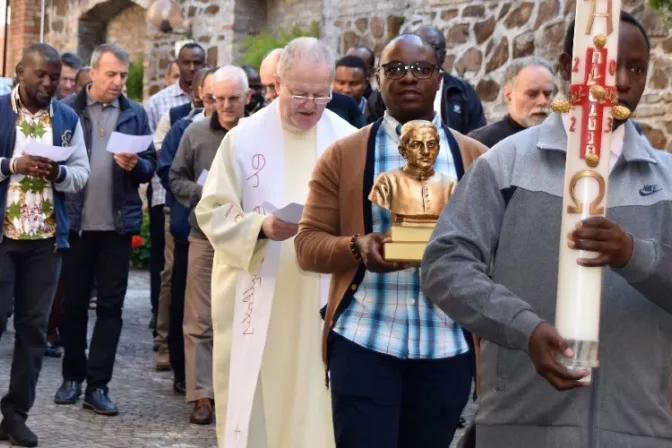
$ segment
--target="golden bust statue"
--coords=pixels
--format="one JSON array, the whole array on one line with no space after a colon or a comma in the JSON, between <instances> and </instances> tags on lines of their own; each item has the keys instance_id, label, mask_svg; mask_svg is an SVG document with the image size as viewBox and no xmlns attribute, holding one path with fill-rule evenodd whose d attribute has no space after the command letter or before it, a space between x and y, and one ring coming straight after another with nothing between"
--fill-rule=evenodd
<instances>
[{"instance_id":1,"label":"golden bust statue","mask_svg":"<svg viewBox=\"0 0 672 448\"><path fill-rule=\"evenodd\" d=\"M421 226L436 223L441 212L454 190L456 181L434 170L434 165L440 150L440 139L435 126L430 121L416 120L407 123L402 127L399 151L407 162L403 168L380 174L376 180L369 196L371 201L381 207L390 210L393 218L391 223L405 226Z\"/></svg>"},{"instance_id":2,"label":"golden bust statue","mask_svg":"<svg viewBox=\"0 0 672 448\"><path fill-rule=\"evenodd\" d=\"M375 204L390 211L392 215L392 225L387 234L387 239L384 245L384 255L386 260L407 262L413 264L421 261L424 250L442 210L454 191L457 181L434 171L434 165L440 150L440 139L436 127L429 121L417 120L406 123L402 128L400 140L399 151L406 163L402 168L380 174L376 180L368 198Z\"/></svg>"}]
</instances>

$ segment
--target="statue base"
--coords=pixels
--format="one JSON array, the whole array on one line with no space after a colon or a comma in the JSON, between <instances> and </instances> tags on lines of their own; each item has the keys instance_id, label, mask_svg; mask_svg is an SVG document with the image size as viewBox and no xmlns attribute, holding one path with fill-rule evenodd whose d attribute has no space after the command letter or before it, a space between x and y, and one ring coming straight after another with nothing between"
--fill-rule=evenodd
<instances>
[{"instance_id":1,"label":"statue base","mask_svg":"<svg viewBox=\"0 0 672 448\"><path fill-rule=\"evenodd\" d=\"M410 226L398 225L393 225L388 233L388 239L384 245L384 257L386 261L419 264L423 257L425 249L434 229L434 224L428 225L427 224L420 226L416 224Z\"/></svg>"}]
</instances>

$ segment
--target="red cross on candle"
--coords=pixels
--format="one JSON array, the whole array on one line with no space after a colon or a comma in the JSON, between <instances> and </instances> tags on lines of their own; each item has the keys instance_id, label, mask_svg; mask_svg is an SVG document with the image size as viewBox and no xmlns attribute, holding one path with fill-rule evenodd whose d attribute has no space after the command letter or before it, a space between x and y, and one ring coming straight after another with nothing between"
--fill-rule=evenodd
<instances>
[{"instance_id":1,"label":"red cross on candle","mask_svg":"<svg viewBox=\"0 0 672 448\"><path fill-rule=\"evenodd\" d=\"M605 108L618 105L618 93L615 87L606 85L607 69L612 77L616 72L616 61L608 59L608 51L604 46L606 42L606 36L601 35L594 38L595 48L590 48L586 50L584 83L571 85L569 91L568 97L570 105L582 107L580 158L586 161L587 166L596 167L599 163L601 150ZM613 117L608 117L605 132L611 132L613 124ZM578 71L580 61L576 58L574 64L573 71ZM575 124L573 116L570 131L574 132Z\"/></svg>"}]
</instances>

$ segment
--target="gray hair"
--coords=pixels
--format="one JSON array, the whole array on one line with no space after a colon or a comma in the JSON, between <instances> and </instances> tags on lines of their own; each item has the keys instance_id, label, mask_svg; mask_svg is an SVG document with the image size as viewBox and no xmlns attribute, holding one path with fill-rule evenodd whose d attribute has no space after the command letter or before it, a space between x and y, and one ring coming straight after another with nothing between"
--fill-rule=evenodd
<instances>
[{"instance_id":1,"label":"gray hair","mask_svg":"<svg viewBox=\"0 0 672 448\"><path fill-rule=\"evenodd\" d=\"M512 85L522 70L528 67L533 66L545 68L553 75L555 74L553 64L543 57L535 56L529 56L524 58L514 59L506 70L503 81L503 86Z\"/></svg>"},{"instance_id":2,"label":"gray hair","mask_svg":"<svg viewBox=\"0 0 672 448\"><path fill-rule=\"evenodd\" d=\"M330 68L332 76L335 76L335 63L334 58L326 45L321 41L312 37L301 37L293 40L284 48L280 56L277 68L277 74L282 78L297 60L307 61L316 64L325 64Z\"/></svg>"},{"instance_id":3,"label":"gray hair","mask_svg":"<svg viewBox=\"0 0 672 448\"><path fill-rule=\"evenodd\" d=\"M220 68L215 71L212 82L213 86L221 82L228 81L235 81L239 83L243 91L243 93L247 93L249 90L249 82L246 74L244 70L240 67L231 65L227 65Z\"/></svg>"},{"instance_id":4,"label":"gray hair","mask_svg":"<svg viewBox=\"0 0 672 448\"><path fill-rule=\"evenodd\" d=\"M114 55L118 60L123 62L127 64L131 61L128 52L124 48L119 45L115 43L106 43L98 46L92 53L90 66L97 69L99 64L100 60L104 54L110 53Z\"/></svg>"}]
</instances>

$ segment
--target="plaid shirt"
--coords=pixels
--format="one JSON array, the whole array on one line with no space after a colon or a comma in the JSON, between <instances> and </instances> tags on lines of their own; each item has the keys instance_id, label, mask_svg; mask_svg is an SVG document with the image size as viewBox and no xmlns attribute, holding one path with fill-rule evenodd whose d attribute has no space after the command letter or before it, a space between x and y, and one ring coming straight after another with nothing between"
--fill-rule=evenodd
<instances>
[{"instance_id":1,"label":"plaid shirt","mask_svg":"<svg viewBox=\"0 0 672 448\"><path fill-rule=\"evenodd\" d=\"M148 116L150 129L154 133L158 124L160 119L174 107L175 107L191 102L191 97L181 89L178 82L158 92L149 99L145 107ZM165 204L165 189L163 188L157 175L155 174L152 179L151 183L152 189L152 206ZM160 152L160 147L155 149Z\"/></svg>"},{"instance_id":2,"label":"plaid shirt","mask_svg":"<svg viewBox=\"0 0 672 448\"><path fill-rule=\"evenodd\" d=\"M461 328L431 302L421 290L419 267L385 274L378 274L367 271L359 288L348 307L337 320L334 331L349 340L368 349L402 359L436 359L452 357L468 351L468 346ZM384 120L376 136L376 156L374 168L374 180L381 173L402 167L405 162L398 150L401 124L385 112ZM449 144L441 123L440 115L436 114L433 122L439 130L441 151L435 165L435 170L455 179L457 175ZM374 232L383 232L389 229L391 222L390 211L372 204L372 223Z\"/></svg>"}]
</instances>

